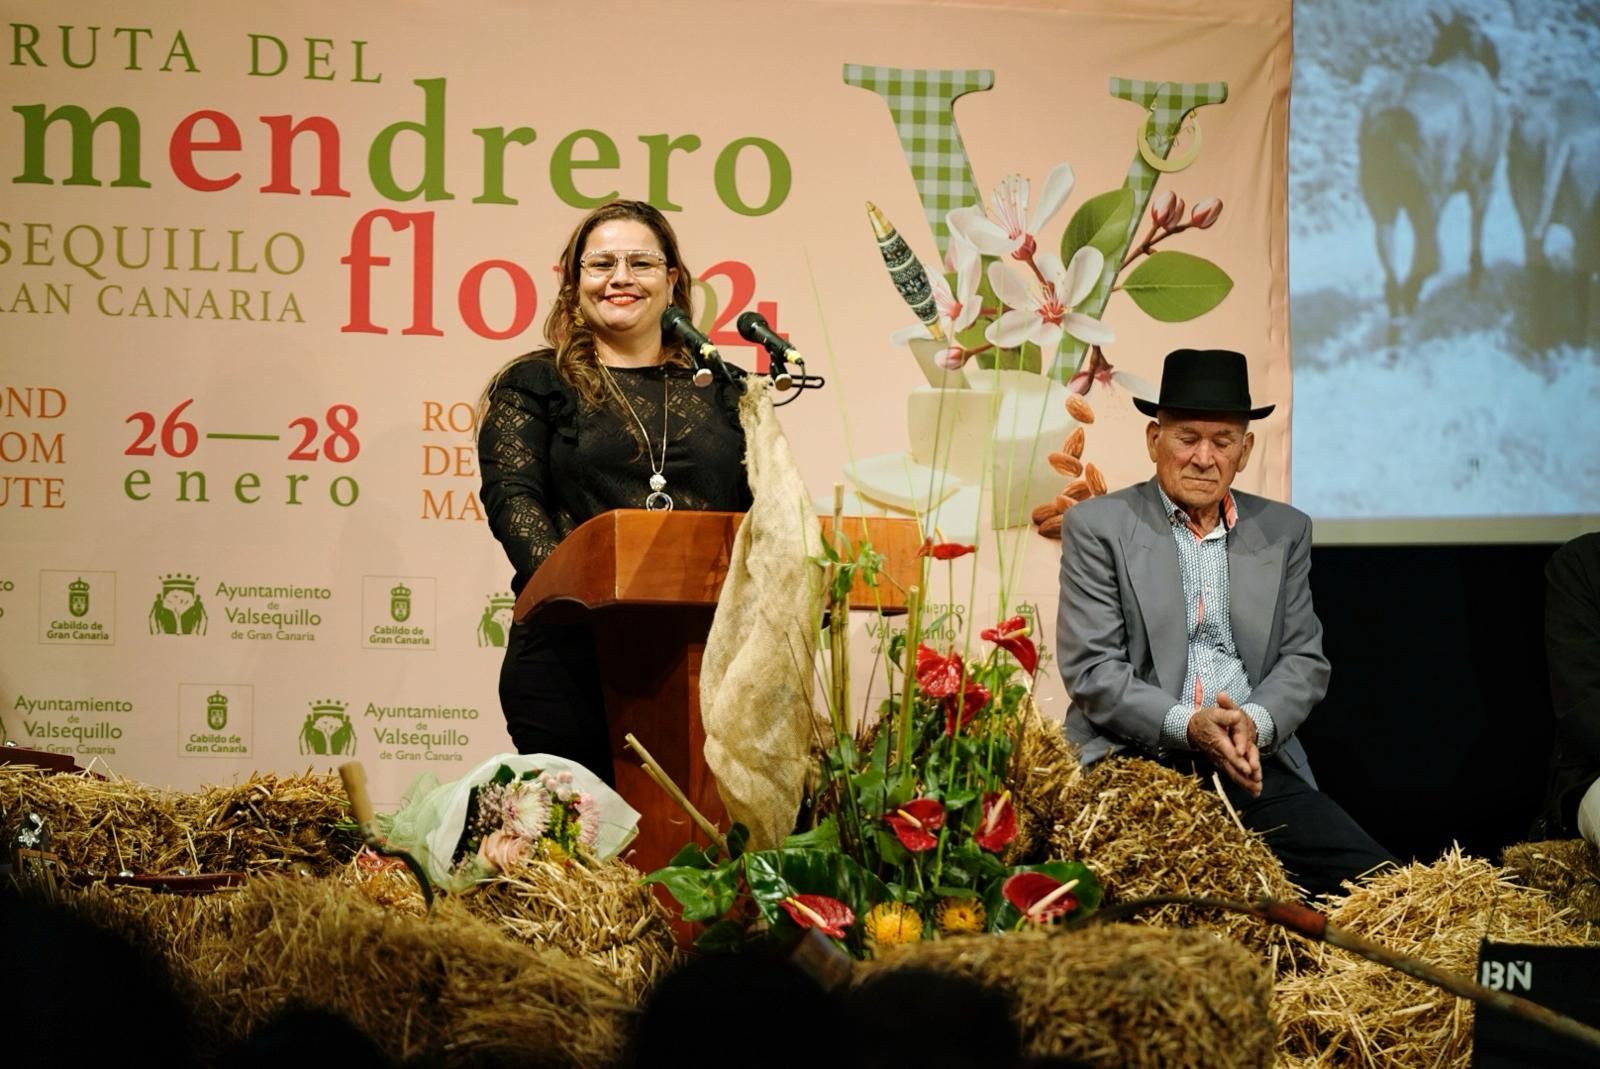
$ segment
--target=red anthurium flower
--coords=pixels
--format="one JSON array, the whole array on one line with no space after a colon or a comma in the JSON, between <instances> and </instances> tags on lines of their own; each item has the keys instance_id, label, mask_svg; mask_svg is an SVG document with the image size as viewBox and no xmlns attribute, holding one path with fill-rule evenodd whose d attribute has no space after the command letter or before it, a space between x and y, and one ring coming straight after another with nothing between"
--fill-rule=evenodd
<instances>
[{"instance_id":1,"label":"red anthurium flower","mask_svg":"<svg viewBox=\"0 0 1600 1069\"><path fill-rule=\"evenodd\" d=\"M1015 616L981 632L982 639L993 642L1013 655L1024 670L1031 676L1035 673L1038 661L1037 649L1029 637L1030 630L1026 617Z\"/></svg>"},{"instance_id":2,"label":"red anthurium flower","mask_svg":"<svg viewBox=\"0 0 1600 1069\"><path fill-rule=\"evenodd\" d=\"M923 644L918 646L916 661L917 683L924 693L933 698L943 698L957 693L961 688L964 672L963 664L959 655L953 652L948 656L942 656Z\"/></svg>"},{"instance_id":3,"label":"red anthurium flower","mask_svg":"<svg viewBox=\"0 0 1600 1069\"><path fill-rule=\"evenodd\" d=\"M977 547L972 545L949 542L936 543L928 537L918 551L918 556L930 556L938 560L952 560L975 552Z\"/></svg>"},{"instance_id":4,"label":"red anthurium flower","mask_svg":"<svg viewBox=\"0 0 1600 1069\"><path fill-rule=\"evenodd\" d=\"M947 717L947 734L954 735L971 721L979 710L990 701L991 694L987 688L970 680L966 682L963 695L952 694L943 699Z\"/></svg>"},{"instance_id":5,"label":"red anthurium flower","mask_svg":"<svg viewBox=\"0 0 1600 1069\"><path fill-rule=\"evenodd\" d=\"M1023 872L1008 878L1002 888L1003 896L1022 913L1024 919L1038 923L1047 923L1057 917L1072 912L1079 904L1072 892L1079 882L1074 879L1064 883L1042 872Z\"/></svg>"},{"instance_id":6,"label":"red anthurium flower","mask_svg":"<svg viewBox=\"0 0 1600 1069\"><path fill-rule=\"evenodd\" d=\"M985 794L982 807L982 818L974 836L975 840L981 848L992 853L1000 853L1017 835L1017 818L1015 806L1008 791Z\"/></svg>"},{"instance_id":7,"label":"red anthurium flower","mask_svg":"<svg viewBox=\"0 0 1600 1069\"><path fill-rule=\"evenodd\" d=\"M945 823L945 809L937 799L921 798L909 802L887 813L885 819L905 847L912 852L921 852L937 846L937 833Z\"/></svg>"},{"instance_id":8,"label":"red anthurium flower","mask_svg":"<svg viewBox=\"0 0 1600 1069\"><path fill-rule=\"evenodd\" d=\"M841 901L827 896L811 894L786 896L779 904L800 927L813 928L833 938L843 938L847 928L855 922L855 915L849 906Z\"/></svg>"}]
</instances>

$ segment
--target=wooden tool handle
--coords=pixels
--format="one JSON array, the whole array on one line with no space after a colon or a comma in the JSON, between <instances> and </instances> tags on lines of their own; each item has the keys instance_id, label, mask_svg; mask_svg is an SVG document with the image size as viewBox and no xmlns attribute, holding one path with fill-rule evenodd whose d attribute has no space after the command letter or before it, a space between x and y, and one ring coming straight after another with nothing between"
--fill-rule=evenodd
<instances>
[{"instance_id":1,"label":"wooden tool handle","mask_svg":"<svg viewBox=\"0 0 1600 1069\"><path fill-rule=\"evenodd\" d=\"M349 762L339 766L339 773L351 804L351 808L357 822L364 832L375 827L375 816L368 791L364 768L360 762Z\"/></svg>"}]
</instances>

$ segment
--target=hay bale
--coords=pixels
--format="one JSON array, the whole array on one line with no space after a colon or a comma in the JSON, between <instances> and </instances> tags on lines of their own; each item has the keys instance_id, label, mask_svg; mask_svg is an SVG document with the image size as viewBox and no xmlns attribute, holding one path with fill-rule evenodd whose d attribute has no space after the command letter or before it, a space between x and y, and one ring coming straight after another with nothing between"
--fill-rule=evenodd
<instances>
[{"instance_id":1,"label":"hay bale","mask_svg":"<svg viewBox=\"0 0 1600 1069\"><path fill-rule=\"evenodd\" d=\"M1056 827L1051 840L1051 856L1084 860L1102 882L1108 903L1168 894L1223 898L1249 902L1264 898L1296 900L1302 897L1260 835L1242 828L1218 794L1202 785L1196 778L1144 759L1112 757L1098 762L1067 788L1062 808L1071 818ZM1307 945L1283 930L1240 914L1183 906L1167 906L1139 913L1137 919L1152 926L1205 928L1223 933L1264 956L1288 965Z\"/></svg>"},{"instance_id":2,"label":"hay bale","mask_svg":"<svg viewBox=\"0 0 1600 1069\"><path fill-rule=\"evenodd\" d=\"M1600 849L1582 839L1522 843L1507 847L1503 853L1503 865L1527 886L1547 892L1555 909L1572 911L1569 918L1573 923L1600 925Z\"/></svg>"},{"instance_id":3,"label":"hay bale","mask_svg":"<svg viewBox=\"0 0 1600 1069\"><path fill-rule=\"evenodd\" d=\"M88 773L50 773L30 766L4 765L0 767L0 809L12 814L39 813L50 836L50 850L58 855L70 872L104 875L124 871L173 873L182 868L198 872L198 862L183 832L173 796L131 780L102 778Z\"/></svg>"},{"instance_id":4,"label":"hay bale","mask_svg":"<svg viewBox=\"0 0 1600 1069\"><path fill-rule=\"evenodd\" d=\"M620 860L592 866L538 861L483 883L460 898L467 910L525 944L550 946L594 965L632 1000L637 1001L678 962L678 950L667 912L649 886L642 884L640 871Z\"/></svg>"},{"instance_id":5,"label":"hay bale","mask_svg":"<svg viewBox=\"0 0 1600 1069\"><path fill-rule=\"evenodd\" d=\"M465 1065L491 1059L498 1065L601 1067L615 1063L624 1045L624 1025L631 1011L623 995L592 966L552 949L535 949L513 942L452 900L443 900L430 917L420 918L384 909L338 881L263 876L228 897L229 911L199 942L193 966L213 1014L232 1036L243 1036L293 1000L341 1012L396 1059L424 1055L445 1065Z\"/></svg>"},{"instance_id":6,"label":"hay bale","mask_svg":"<svg viewBox=\"0 0 1600 1069\"><path fill-rule=\"evenodd\" d=\"M51 774L28 766L0 766L0 808L8 812L37 812L44 818L53 849L71 873L97 876L123 872L167 874L236 871L285 870L324 875L342 867L359 850L360 837L348 823L344 793L336 776L255 776L239 787L211 787L194 794L164 791L131 780L87 774Z\"/></svg>"},{"instance_id":7,"label":"hay bale","mask_svg":"<svg viewBox=\"0 0 1600 1069\"><path fill-rule=\"evenodd\" d=\"M1012 793L1018 817L1018 833L1006 853L1007 864L1038 863L1049 859L1050 835L1055 826L1070 819L1069 790L1083 774L1076 749L1065 739L1059 722L1046 720L1031 699L1019 710L1011 759L1005 775L1005 785Z\"/></svg>"},{"instance_id":8,"label":"hay bale","mask_svg":"<svg viewBox=\"0 0 1600 1069\"><path fill-rule=\"evenodd\" d=\"M1310 966L1279 980L1273 1008L1284 1029L1280 1053L1288 1064L1418 1066L1467 1066L1470 1059L1473 1004L1404 974L1331 947L1319 946L1312 952ZM1331 922L1357 935L1464 976L1475 976L1479 941L1486 935L1499 941L1570 945L1596 940L1595 930L1570 926L1542 893L1517 885L1509 873L1483 860L1466 857L1456 848L1431 865L1414 864L1374 876L1333 903L1327 911Z\"/></svg>"},{"instance_id":9,"label":"hay bale","mask_svg":"<svg viewBox=\"0 0 1600 1069\"><path fill-rule=\"evenodd\" d=\"M1271 1065L1277 1033L1270 1011L1271 977L1245 948L1206 932L1165 930L1139 925L1100 925L1075 931L958 938L900 946L857 968L859 980L899 968L928 968L970 978L1008 994L1028 1055L1068 1057L1094 1067L1214 1067Z\"/></svg>"},{"instance_id":10,"label":"hay bale","mask_svg":"<svg viewBox=\"0 0 1600 1069\"><path fill-rule=\"evenodd\" d=\"M205 871L292 872L326 877L342 869L361 848L361 839L349 814L346 794L338 776L307 774L287 776L256 773L246 782L234 787L215 786L179 798L179 812L191 819L195 854Z\"/></svg>"},{"instance_id":11,"label":"hay bale","mask_svg":"<svg viewBox=\"0 0 1600 1069\"><path fill-rule=\"evenodd\" d=\"M229 912L232 889L204 895L181 895L158 893L139 887L93 884L80 887L66 886L51 890L38 881L22 881L19 892L46 901L120 937L149 959L163 962L177 999L187 1008L191 1033L186 1039L198 1050L221 1051L234 1041L207 1009L212 1001L197 971L198 947L218 929Z\"/></svg>"},{"instance_id":12,"label":"hay bale","mask_svg":"<svg viewBox=\"0 0 1600 1069\"><path fill-rule=\"evenodd\" d=\"M534 947L550 947L592 964L631 1001L638 1001L680 959L667 912L648 887L640 883L641 873L621 860L593 865L540 861L483 882L452 898L467 911L494 926L511 938ZM416 916L424 915L425 903L415 881L399 862L362 855L340 877L360 889L372 902Z\"/></svg>"}]
</instances>

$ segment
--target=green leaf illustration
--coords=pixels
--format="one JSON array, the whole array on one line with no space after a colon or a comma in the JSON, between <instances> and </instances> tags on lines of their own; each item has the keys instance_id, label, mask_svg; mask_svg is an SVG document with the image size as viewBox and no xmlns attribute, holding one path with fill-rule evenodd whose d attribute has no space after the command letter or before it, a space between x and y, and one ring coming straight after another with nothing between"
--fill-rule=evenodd
<instances>
[{"instance_id":1,"label":"green leaf illustration","mask_svg":"<svg viewBox=\"0 0 1600 1069\"><path fill-rule=\"evenodd\" d=\"M1163 322L1180 322L1197 318L1217 306L1231 290L1233 281L1221 268L1206 259L1181 252L1158 252L1150 254L1125 280L1122 287L1140 308L1153 318Z\"/></svg>"},{"instance_id":2,"label":"green leaf illustration","mask_svg":"<svg viewBox=\"0 0 1600 1069\"><path fill-rule=\"evenodd\" d=\"M1109 260L1124 254L1129 238L1128 227L1132 218L1134 197L1131 189L1120 188L1091 198L1077 209L1063 234L1061 252L1063 263L1069 263L1073 255L1083 246L1094 246Z\"/></svg>"}]
</instances>

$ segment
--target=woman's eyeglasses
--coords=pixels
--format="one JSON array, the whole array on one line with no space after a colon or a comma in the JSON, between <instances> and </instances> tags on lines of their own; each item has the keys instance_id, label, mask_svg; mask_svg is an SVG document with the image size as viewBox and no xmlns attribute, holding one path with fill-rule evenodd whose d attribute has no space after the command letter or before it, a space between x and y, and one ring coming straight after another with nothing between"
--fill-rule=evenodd
<instances>
[{"instance_id":1,"label":"woman's eyeglasses","mask_svg":"<svg viewBox=\"0 0 1600 1069\"><path fill-rule=\"evenodd\" d=\"M661 273L666 267L666 258L661 252L650 250L595 250L581 257L579 263L585 274L596 279L611 278L620 263L625 263L632 276L648 277Z\"/></svg>"}]
</instances>

